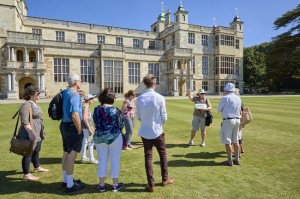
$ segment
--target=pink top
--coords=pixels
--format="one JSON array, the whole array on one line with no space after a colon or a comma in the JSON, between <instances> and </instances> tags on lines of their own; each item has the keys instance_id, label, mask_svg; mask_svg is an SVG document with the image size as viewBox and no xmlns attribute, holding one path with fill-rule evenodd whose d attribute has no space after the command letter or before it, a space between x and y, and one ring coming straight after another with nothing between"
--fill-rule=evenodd
<instances>
[{"instance_id":1,"label":"pink top","mask_svg":"<svg viewBox=\"0 0 300 199\"><path fill-rule=\"evenodd\" d=\"M123 105L126 104L127 106L125 110L124 111L124 117L129 118L134 118L135 109L135 105L133 100L131 101L127 98L126 98L123 103Z\"/></svg>"}]
</instances>

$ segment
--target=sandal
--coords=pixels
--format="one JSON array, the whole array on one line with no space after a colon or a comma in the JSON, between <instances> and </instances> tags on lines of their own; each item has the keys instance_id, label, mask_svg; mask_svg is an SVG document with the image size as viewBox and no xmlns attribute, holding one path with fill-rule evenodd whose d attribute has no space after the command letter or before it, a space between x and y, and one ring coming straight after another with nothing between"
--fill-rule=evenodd
<instances>
[{"instance_id":1,"label":"sandal","mask_svg":"<svg viewBox=\"0 0 300 199\"><path fill-rule=\"evenodd\" d=\"M41 167L37 167L39 168L35 168L34 171L35 172L47 172L50 170L48 169L43 168Z\"/></svg>"},{"instance_id":2,"label":"sandal","mask_svg":"<svg viewBox=\"0 0 300 199\"><path fill-rule=\"evenodd\" d=\"M29 173L30 174L27 174L23 176L23 180L32 181L38 181L39 179L39 178L34 176Z\"/></svg>"}]
</instances>

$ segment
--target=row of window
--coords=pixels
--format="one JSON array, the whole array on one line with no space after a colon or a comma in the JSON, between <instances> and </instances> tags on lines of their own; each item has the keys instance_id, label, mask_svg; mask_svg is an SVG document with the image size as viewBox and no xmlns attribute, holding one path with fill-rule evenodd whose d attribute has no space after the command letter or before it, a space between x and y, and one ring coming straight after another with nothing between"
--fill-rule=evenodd
<instances>
[{"instance_id":1,"label":"row of window","mask_svg":"<svg viewBox=\"0 0 300 199\"><path fill-rule=\"evenodd\" d=\"M234 36L226 35L218 35L216 36L215 37L215 44L217 47L220 43L220 45L229 46L234 46L234 42L235 40L235 45L236 49L239 49L240 47L239 43L239 39L234 40ZM195 44L195 33L188 33L188 43L191 44ZM204 46L208 46L208 35L202 35L202 40L201 44Z\"/></svg>"},{"instance_id":2,"label":"row of window","mask_svg":"<svg viewBox=\"0 0 300 199\"><path fill-rule=\"evenodd\" d=\"M234 46L234 36L224 35L217 35L215 38L215 44L217 47L220 43L220 45L229 46ZM60 42L64 42L65 40L65 32L61 31L56 31L56 41ZM86 43L86 34L82 33L77 33L77 42L80 43ZM133 48L143 48L142 41L139 39L133 39ZM191 44L195 44L195 33L188 33L188 43ZM204 46L208 46L208 35L201 35L201 44ZM97 43L100 44L105 44L105 36L101 35L97 35ZM123 38L121 37L116 37L116 41L115 44L118 45L123 45ZM155 45L155 41L149 41L149 49L156 49ZM33 34L42 34L42 29L32 29ZM173 34L172 37L172 46L176 46L175 34ZM162 40L162 49L165 50L166 48L166 40ZM235 41L235 45L236 49L239 49L239 41L237 38Z\"/></svg>"},{"instance_id":3,"label":"row of window","mask_svg":"<svg viewBox=\"0 0 300 199\"><path fill-rule=\"evenodd\" d=\"M219 83L217 80L215 83L215 92L218 93L220 88L220 92L224 92L224 88L227 83L231 83L235 84L235 87L238 88L239 88L239 82L237 81L220 81L220 86L219 88ZM202 87L200 87L206 91L208 91L208 81L202 81ZM196 88L196 81L193 81L193 89L195 92Z\"/></svg>"},{"instance_id":4,"label":"row of window","mask_svg":"<svg viewBox=\"0 0 300 199\"><path fill-rule=\"evenodd\" d=\"M65 32L63 31L56 31L56 41L61 42L65 42ZM86 43L86 34L82 33L77 33L77 42L80 43ZM143 42L139 39L133 39L133 48L143 48ZM105 44L105 36L101 35L97 35L97 43L100 44ZM123 45L123 38L121 37L116 37L116 41L115 44L118 45ZM155 41L149 41L149 49L156 49L155 45ZM35 34L42 34L42 29L32 29L32 33Z\"/></svg>"},{"instance_id":5,"label":"row of window","mask_svg":"<svg viewBox=\"0 0 300 199\"><path fill-rule=\"evenodd\" d=\"M124 92L120 90L121 86L119 85L123 84L123 61L118 61L104 60L104 86L110 88L114 88L114 87L118 88L116 92L120 93ZM54 58L54 82L66 82L69 74L70 68L69 59L59 58ZM94 60L80 60L80 70L81 78L82 82L95 83L95 64ZM128 62L128 77L129 83L136 84L141 82L140 72L141 68L140 67L140 63ZM157 78L157 82L159 85L159 65L156 63L148 63L148 73L153 75Z\"/></svg>"},{"instance_id":6,"label":"row of window","mask_svg":"<svg viewBox=\"0 0 300 199\"><path fill-rule=\"evenodd\" d=\"M218 74L230 74L239 76L240 74L239 64L240 60L238 59L234 59L234 57L227 57L221 56L220 58L218 57L215 58L215 65L216 63L215 69L216 69L215 73Z\"/></svg>"},{"instance_id":7,"label":"row of window","mask_svg":"<svg viewBox=\"0 0 300 199\"><path fill-rule=\"evenodd\" d=\"M195 33L188 33L188 43L191 44L195 44ZM202 42L200 43L204 46L208 46L208 35L203 35L201 36Z\"/></svg>"}]
</instances>

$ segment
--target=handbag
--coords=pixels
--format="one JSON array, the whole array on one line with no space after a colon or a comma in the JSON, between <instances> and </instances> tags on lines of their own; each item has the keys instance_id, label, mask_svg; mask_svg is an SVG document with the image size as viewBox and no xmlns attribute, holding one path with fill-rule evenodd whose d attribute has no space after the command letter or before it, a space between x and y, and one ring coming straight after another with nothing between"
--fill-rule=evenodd
<instances>
[{"instance_id":1,"label":"handbag","mask_svg":"<svg viewBox=\"0 0 300 199\"><path fill-rule=\"evenodd\" d=\"M33 147L34 143L33 141L20 138L19 137L17 134L17 130L20 116L20 110L21 110L20 108L12 118L13 119L15 118L18 113L18 116L14 132L13 136L10 142L11 146L9 150L12 153L23 156L27 156L31 155L33 151ZM30 114L30 121L32 127L32 110L30 106L30 111L29 116Z\"/></svg>"},{"instance_id":2,"label":"handbag","mask_svg":"<svg viewBox=\"0 0 300 199\"><path fill-rule=\"evenodd\" d=\"M112 123L111 121L103 111L100 106L99 109L100 112L109 124L113 124ZM126 138L123 132L122 133L122 137L123 141L122 143L122 147L124 150L127 146L127 143ZM120 111L119 108L118 110Z\"/></svg>"},{"instance_id":3,"label":"handbag","mask_svg":"<svg viewBox=\"0 0 300 199\"><path fill-rule=\"evenodd\" d=\"M205 122L206 126L210 126L210 125L213 121L213 116L211 112L212 111L207 111L207 116L205 118Z\"/></svg>"}]
</instances>

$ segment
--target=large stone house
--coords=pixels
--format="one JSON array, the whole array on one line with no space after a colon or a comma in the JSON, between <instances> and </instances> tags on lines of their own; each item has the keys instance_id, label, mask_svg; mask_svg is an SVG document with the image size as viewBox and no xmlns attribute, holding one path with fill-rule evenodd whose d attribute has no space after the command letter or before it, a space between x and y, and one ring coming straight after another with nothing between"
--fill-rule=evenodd
<instances>
[{"instance_id":1,"label":"large stone house","mask_svg":"<svg viewBox=\"0 0 300 199\"><path fill-rule=\"evenodd\" d=\"M215 26L209 27L198 25L189 24L189 13L180 5L174 14L174 18L172 22L170 11L162 12L151 26L149 31L84 23L55 19L27 16L27 5L25 0L1 0L0 5L0 97L10 99L20 99L24 90L29 85L34 85L40 88L42 97L50 97L67 87L67 76L74 73L80 74L83 82L82 90L89 93L97 93L102 89L108 87L113 88L115 92L121 94L131 89L137 88L145 75L149 73L154 74L158 80L157 91L163 95L172 96L185 96L187 89L196 90L203 88L212 94L220 94L225 84L229 82L234 83L243 93L243 23L237 15L228 27Z\"/></svg>"}]
</instances>

